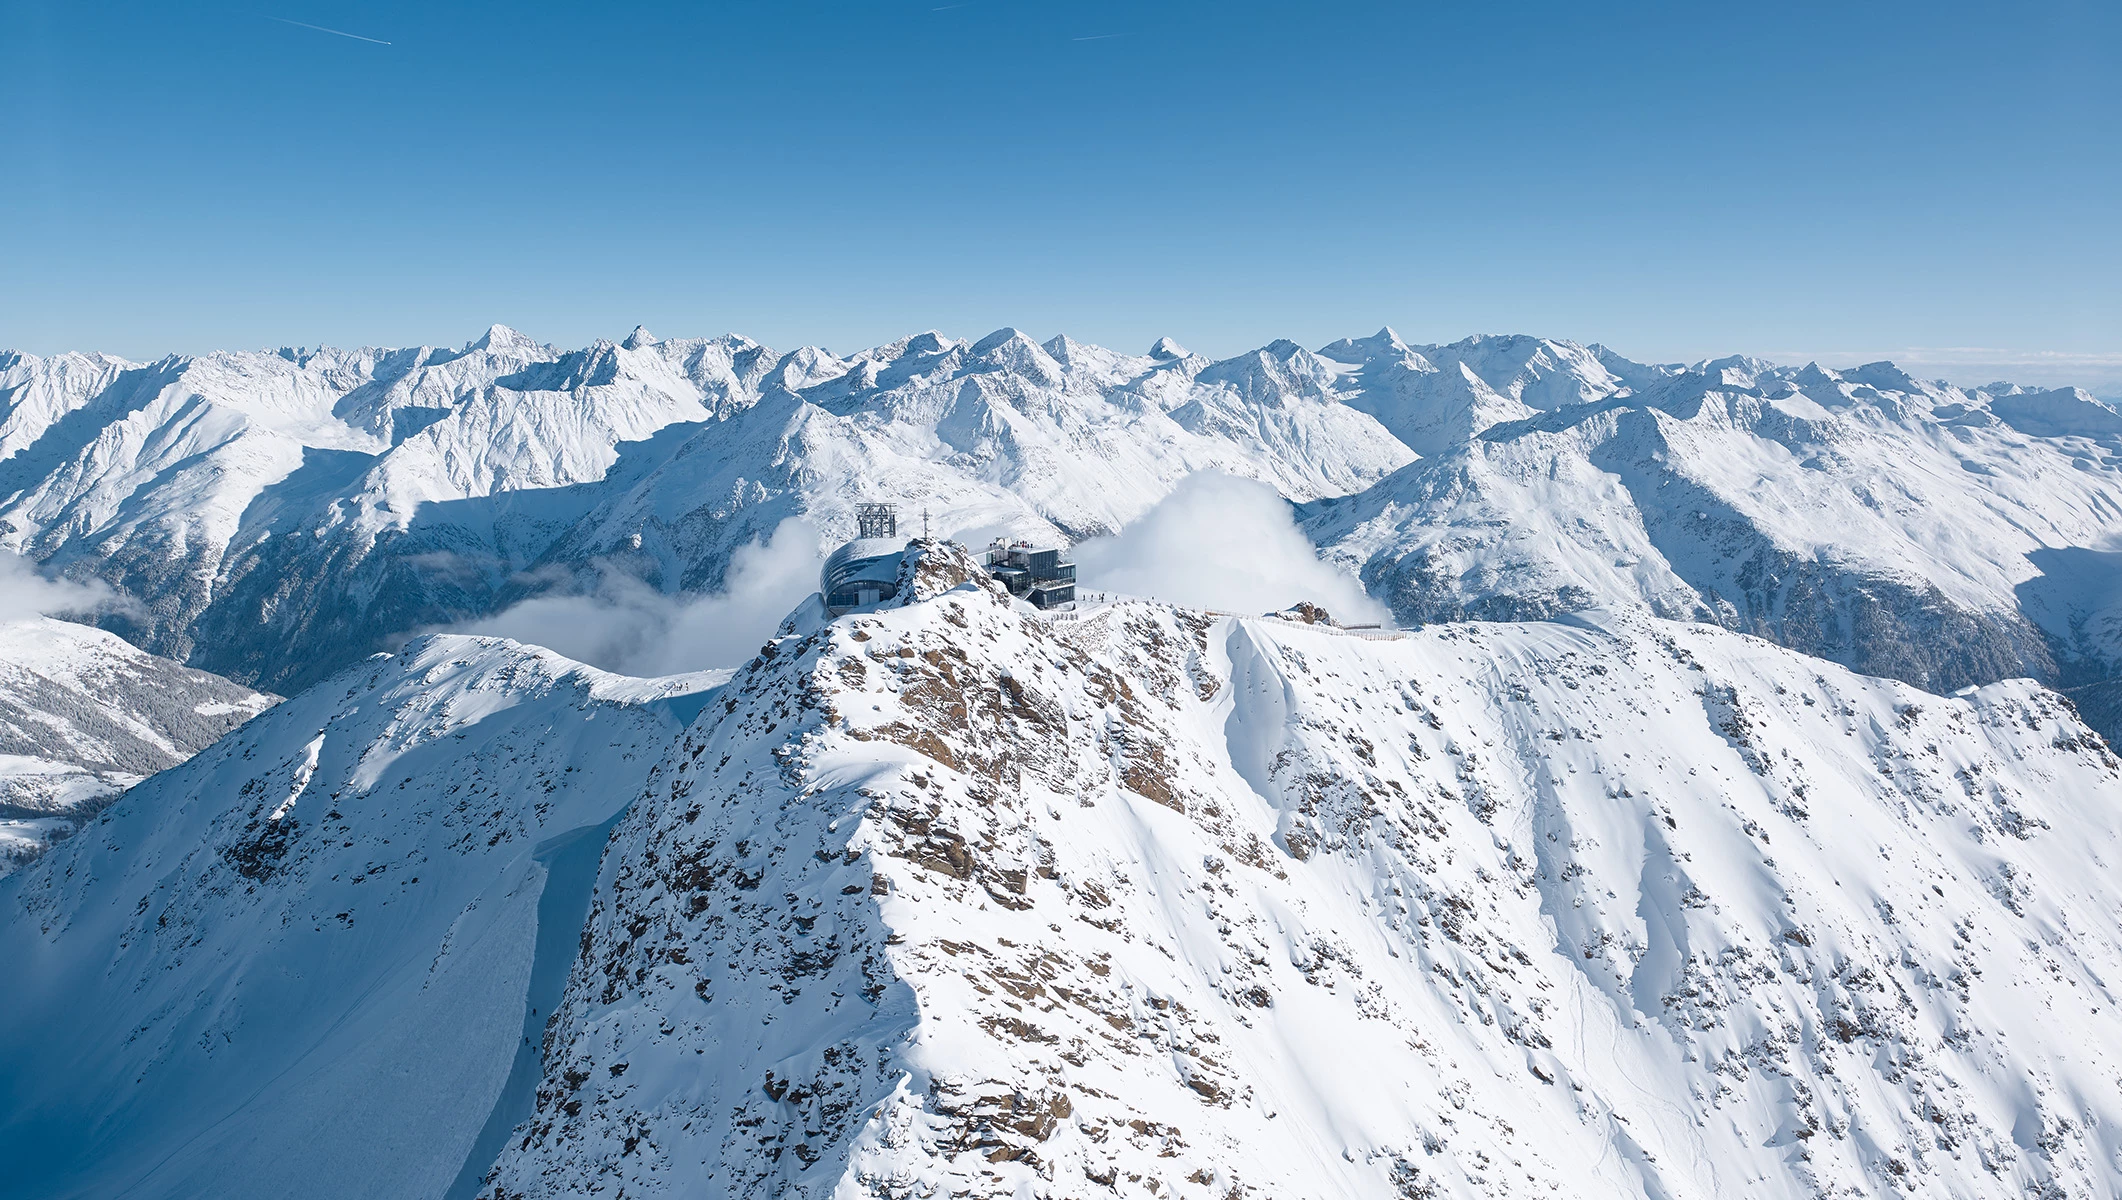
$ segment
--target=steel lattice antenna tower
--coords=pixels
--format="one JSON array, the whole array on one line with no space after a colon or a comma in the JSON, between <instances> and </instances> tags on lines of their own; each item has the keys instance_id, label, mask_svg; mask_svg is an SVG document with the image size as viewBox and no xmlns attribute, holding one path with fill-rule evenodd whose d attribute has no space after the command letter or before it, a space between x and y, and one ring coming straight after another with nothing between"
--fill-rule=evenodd
<instances>
[{"instance_id":1,"label":"steel lattice antenna tower","mask_svg":"<svg viewBox=\"0 0 2122 1200\"><path fill-rule=\"evenodd\" d=\"M859 538L888 538L896 535L896 507L888 503L865 503L857 505L856 513Z\"/></svg>"}]
</instances>

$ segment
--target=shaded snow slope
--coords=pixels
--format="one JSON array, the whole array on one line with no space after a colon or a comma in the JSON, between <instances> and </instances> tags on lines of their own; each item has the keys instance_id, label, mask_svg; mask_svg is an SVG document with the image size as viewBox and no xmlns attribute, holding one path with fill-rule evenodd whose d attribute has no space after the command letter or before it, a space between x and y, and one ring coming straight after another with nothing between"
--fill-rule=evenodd
<instances>
[{"instance_id":1,"label":"shaded snow slope","mask_svg":"<svg viewBox=\"0 0 2122 1200\"><path fill-rule=\"evenodd\" d=\"M273 708L194 758L135 787L90 825L0 886L0 960L9 964L8 1019L0 1028L0 1149L11 1195L47 1197L439 1196L459 1172L537 1021L526 1009L540 977L563 978L587 896L543 897L549 870L569 838L607 822L629 803L710 680L639 681L610 676L509 641L452 637L416 640L401 656L367 662ZM565 918L557 935L538 921L549 910Z\"/></svg>"},{"instance_id":2,"label":"shaded snow slope","mask_svg":"<svg viewBox=\"0 0 2122 1200\"><path fill-rule=\"evenodd\" d=\"M772 642L692 725L613 833L535 1102L481 1193L488 1196L1537 1197L2106 1196L2122 1186L2121 940L2112 917L2113 871L2122 847L2122 762L2051 693L2017 680L1943 699L1724 631L1623 614L1365 638L1275 619L1222 620L1137 602L1059 621L1024 610L947 546L910 554L902 602Z\"/></svg>"},{"instance_id":3,"label":"shaded snow slope","mask_svg":"<svg viewBox=\"0 0 2122 1200\"><path fill-rule=\"evenodd\" d=\"M92 816L115 795L157 771L176 765L271 705L276 698L144 652L105 631L55 618L0 621L0 875L12 870Z\"/></svg>"}]
</instances>

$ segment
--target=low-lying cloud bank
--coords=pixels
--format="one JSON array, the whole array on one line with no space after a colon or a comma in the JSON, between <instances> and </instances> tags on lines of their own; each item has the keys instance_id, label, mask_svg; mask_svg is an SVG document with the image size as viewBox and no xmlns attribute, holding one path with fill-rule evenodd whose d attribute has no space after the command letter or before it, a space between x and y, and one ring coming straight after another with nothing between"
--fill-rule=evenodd
<instances>
[{"instance_id":1,"label":"low-lying cloud bank","mask_svg":"<svg viewBox=\"0 0 2122 1200\"><path fill-rule=\"evenodd\" d=\"M1352 575L1323 560L1295 524L1289 504L1265 483L1207 471L1185 479L1173 493L1115 536L1085 541L1074 550L1084 588L1147 597L1177 604L1251 614L1279 610L1304 600L1320 604L1342 622L1386 621L1390 618ZM724 590L710 594L666 594L622 572L606 572L594 592L534 597L496 614L459 623L450 631L502 636L545 647L594 666L631 675L654 676L737 666L753 656L789 612L815 591L820 560L818 531L804 519L782 521L768 539L742 547L733 555Z\"/></svg>"},{"instance_id":2,"label":"low-lying cloud bank","mask_svg":"<svg viewBox=\"0 0 2122 1200\"><path fill-rule=\"evenodd\" d=\"M806 520L784 520L766 540L740 547L732 557L723 592L669 595L622 573L606 571L594 593L538 596L493 615L460 623L450 631L502 636L545 647L589 665L630 675L657 676L738 665L752 657L794 607L817 589L819 533Z\"/></svg>"},{"instance_id":3,"label":"low-lying cloud bank","mask_svg":"<svg viewBox=\"0 0 2122 1200\"><path fill-rule=\"evenodd\" d=\"M100 581L82 583L45 576L27 559L11 551L0 551L0 621L27 620L42 616L83 617L101 612L133 610L138 606Z\"/></svg>"},{"instance_id":4,"label":"low-lying cloud bank","mask_svg":"<svg viewBox=\"0 0 2122 1200\"><path fill-rule=\"evenodd\" d=\"M1171 494L1115 536L1085 541L1075 548L1080 587L1147 597L1181 605L1249 614L1281 610L1303 600L1319 604L1344 623L1385 622L1390 617L1351 574L1323 560L1295 523L1289 504L1267 484L1212 471L1189 476Z\"/></svg>"}]
</instances>

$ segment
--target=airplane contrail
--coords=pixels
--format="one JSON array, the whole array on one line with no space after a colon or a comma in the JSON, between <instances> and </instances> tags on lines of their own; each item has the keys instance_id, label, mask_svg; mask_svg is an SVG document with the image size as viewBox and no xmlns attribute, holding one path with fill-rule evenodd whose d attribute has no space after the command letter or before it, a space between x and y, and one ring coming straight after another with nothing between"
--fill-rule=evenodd
<instances>
[{"instance_id":1,"label":"airplane contrail","mask_svg":"<svg viewBox=\"0 0 2122 1200\"><path fill-rule=\"evenodd\" d=\"M1111 33L1113 34L1097 35L1071 38L1070 40L1074 42L1084 42L1109 39L1127 36L1125 33Z\"/></svg>"},{"instance_id":2,"label":"airplane contrail","mask_svg":"<svg viewBox=\"0 0 2122 1200\"><path fill-rule=\"evenodd\" d=\"M266 14L260 14L265 15L267 19L356 40L383 45L391 45L391 42L383 40Z\"/></svg>"}]
</instances>

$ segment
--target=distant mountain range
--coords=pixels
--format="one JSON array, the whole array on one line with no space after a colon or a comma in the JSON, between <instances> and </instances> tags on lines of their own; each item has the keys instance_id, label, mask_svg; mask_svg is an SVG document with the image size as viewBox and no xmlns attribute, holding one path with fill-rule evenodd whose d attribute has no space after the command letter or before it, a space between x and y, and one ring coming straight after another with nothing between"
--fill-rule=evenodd
<instances>
[{"instance_id":1,"label":"distant mountain range","mask_svg":"<svg viewBox=\"0 0 2122 1200\"><path fill-rule=\"evenodd\" d=\"M143 606L102 622L142 647L259 687L292 692L416 632L484 615L543 590L587 589L601 571L622 571L669 592L717 588L736 548L803 514L832 542L850 531L853 504L879 498L928 512L938 532L1083 537L1124 526L1192 472L1211 468L1265 480L1290 499L1323 552L1350 565L1403 622L1540 616L1604 605L1712 622L1940 692L2023 674L2071 689L2099 713L2122 656L2122 412L2080 390L1966 389L1913 379L1883 362L1843 372L1734 358L1689 365L1638 364L1601 347L1533 337L1478 337L1445 346L1406 346L1390 330L1309 350L1284 341L1216 363L1163 340L1142 356L1003 330L970 344L931 332L844 357L812 347L781 354L742 338L660 340L646 333L562 352L499 325L463 347L218 353L138 365L101 355L0 355L0 544L67 574L102 577Z\"/></svg>"}]
</instances>

